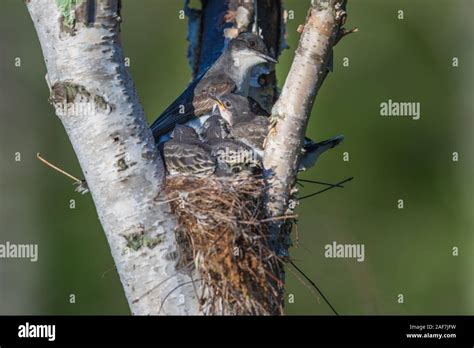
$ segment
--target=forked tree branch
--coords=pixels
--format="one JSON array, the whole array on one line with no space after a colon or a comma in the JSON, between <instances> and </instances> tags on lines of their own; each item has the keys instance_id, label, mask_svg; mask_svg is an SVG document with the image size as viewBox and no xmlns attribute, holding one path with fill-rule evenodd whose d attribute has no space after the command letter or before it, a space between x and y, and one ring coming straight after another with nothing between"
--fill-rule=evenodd
<instances>
[{"instance_id":1,"label":"forked tree branch","mask_svg":"<svg viewBox=\"0 0 474 348\"><path fill-rule=\"evenodd\" d=\"M79 160L112 252L132 313L137 314L201 314L192 278L176 269L177 246L174 235L176 221L161 194L165 178L163 165L147 123L132 81L124 64L124 57L119 36L120 0L83 1L73 0L27 0L26 2L40 41L48 72L47 81L51 91L51 100L67 132ZM264 162L268 178L267 207L269 217L285 215L295 179L304 133L315 95L326 74L332 49L338 37L343 19L344 0L315 0L310 10L295 58L281 95L272 112L279 120L266 146ZM217 31L228 29L248 30L254 17L252 2L244 0L203 0L202 13L194 12L194 26L190 28L190 60L195 76L217 59L225 40L210 40ZM257 11L267 11L265 17L259 17L258 24L272 53L277 56L283 46L282 10L280 0L260 0ZM275 75L271 75L268 85L255 85L253 96L266 106L271 106L275 98ZM277 218L275 222L273 239L278 242L281 226ZM268 67L255 72L255 77L274 72ZM287 253L287 244L277 243L278 248ZM233 17L233 10L239 10L239 17Z\"/></svg>"},{"instance_id":2,"label":"forked tree branch","mask_svg":"<svg viewBox=\"0 0 474 348\"><path fill-rule=\"evenodd\" d=\"M279 98L272 109L272 117L277 120L276 126L268 137L264 157L264 165L267 181L266 207L268 216L278 216L290 214L293 207L289 206L290 200L295 183L303 143L307 125L315 97L328 71L333 47L342 33L341 29L345 18L345 8L346 0L313 0L306 19L297 50L288 75ZM274 248L282 256L287 256L289 244L288 236L290 224L282 220L277 220L272 223L271 241Z\"/></svg>"},{"instance_id":3,"label":"forked tree branch","mask_svg":"<svg viewBox=\"0 0 474 348\"><path fill-rule=\"evenodd\" d=\"M124 57L119 37L120 11L120 2L116 0L86 1L64 0L32 0L26 2L40 41L47 69L47 79L51 92L51 100L74 148L93 198L102 225L108 240L118 273L133 314L198 314L198 303L189 277L176 271L176 244L174 236L175 219L171 216L168 204L159 202L165 176L163 166L132 81L124 64Z\"/></svg>"}]
</instances>

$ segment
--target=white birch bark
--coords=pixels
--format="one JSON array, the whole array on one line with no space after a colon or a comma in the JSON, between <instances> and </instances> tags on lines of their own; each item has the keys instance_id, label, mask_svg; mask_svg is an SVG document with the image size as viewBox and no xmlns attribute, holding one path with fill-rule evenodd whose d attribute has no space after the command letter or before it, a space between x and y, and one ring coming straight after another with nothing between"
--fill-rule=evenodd
<instances>
[{"instance_id":1,"label":"white birch bark","mask_svg":"<svg viewBox=\"0 0 474 348\"><path fill-rule=\"evenodd\" d=\"M159 202L161 189L164 181L164 170L132 81L124 65L124 59L119 34L119 0L84 1L78 0L31 0L26 2L40 41L48 72L47 80L57 113L67 132L83 170L111 249L132 313L137 314L201 314L191 277L176 270L176 243L173 235L176 224L168 205ZM267 196L267 210L269 217L285 214L297 171L299 156L307 122L316 93L326 74L330 54L340 29L342 18L340 7L345 0L314 0L310 10L295 58L281 95L272 112L279 120L275 130L269 138L265 152L264 165L270 175ZM94 104L95 112L91 114L75 110L64 112L65 102L74 105L85 103Z\"/></svg>"},{"instance_id":2,"label":"white birch bark","mask_svg":"<svg viewBox=\"0 0 474 348\"><path fill-rule=\"evenodd\" d=\"M76 153L90 190L132 312L139 315L158 314L198 314L198 304L190 277L176 271L176 243L174 237L175 222L168 205L158 202L164 179L164 170L132 81L124 65L124 58L119 36L119 0L86 1L62 0L31 0L26 2L40 41L48 73L47 77L56 111L67 133ZM79 105L84 102L95 104L95 113L90 114L76 110L62 113L62 101Z\"/></svg>"},{"instance_id":3,"label":"white birch bark","mask_svg":"<svg viewBox=\"0 0 474 348\"><path fill-rule=\"evenodd\" d=\"M295 183L299 161L307 124L314 100L319 88L327 73L330 58L345 15L343 8L346 1L342 0L313 0L304 27L291 67L280 96L272 110L272 117L278 120L275 129L268 137L264 155L264 166L268 184L266 202L267 216L279 216L288 213L288 204ZM284 227L284 220L278 220L273 223L271 240L275 248L280 255L286 256L288 251L287 232Z\"/></svg>"}]
</instances>

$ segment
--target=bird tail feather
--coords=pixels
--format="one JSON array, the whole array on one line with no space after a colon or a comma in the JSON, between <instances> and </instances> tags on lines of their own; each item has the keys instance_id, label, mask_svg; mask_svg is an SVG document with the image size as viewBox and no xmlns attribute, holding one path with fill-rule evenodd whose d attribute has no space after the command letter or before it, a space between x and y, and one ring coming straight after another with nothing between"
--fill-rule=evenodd
<instances>
[{"instance_id":1,"label":"bird tail feather","mask_svg":"<svg viewBox=\"0 0 474 348\"><path fill-rule=\"evenodd\" d=\"M304 150L310 152L316 149L319 149L321 153L342 143L344 139L344 135L338 135L334 137L317 143L315 143L311 141L304 145Z\"/></svg>"}]
</instances>

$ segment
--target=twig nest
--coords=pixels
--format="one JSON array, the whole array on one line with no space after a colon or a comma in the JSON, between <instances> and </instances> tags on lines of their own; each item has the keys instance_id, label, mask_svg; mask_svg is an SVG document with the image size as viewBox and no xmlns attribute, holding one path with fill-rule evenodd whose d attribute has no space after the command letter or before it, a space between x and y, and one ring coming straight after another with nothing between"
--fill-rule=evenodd
<instances>
[{"instance_id":1,"label":"twig nest","mask_svg":"<svg viewBox=\"0 0 474 348\"><path fill-rule=\"evenodd\" d=\"M271 315L283 313L283 263L268 246L267 237L267 226L263 211L263 178L243 173L227 177L210 176L203 178L191 176L168 176L165 191L167 200L179 224L176 236L180 249L179 265L188 270L194 269L200 277L202 286L198 293L203 312L212 315L218 314L237 315Z\"/></svg>"}]
</instances>

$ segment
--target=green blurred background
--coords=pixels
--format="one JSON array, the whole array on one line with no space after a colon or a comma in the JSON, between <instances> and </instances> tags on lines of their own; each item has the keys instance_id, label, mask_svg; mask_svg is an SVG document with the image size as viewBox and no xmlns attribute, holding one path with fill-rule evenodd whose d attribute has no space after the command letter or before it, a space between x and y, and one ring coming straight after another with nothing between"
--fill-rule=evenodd
<instances>
[{"instance_id":1,"label":"green blurred background","mask_svg":"<svg viewBox=\"0 0 474 348\"><path fill-rule=\"evenodd\" d=\"M309 125L308 136L320 140L342 133L346 139L342 145L324 155L316 167L303 174L304 178L337 181L349 176L356 178L343 189L335 189L304 201L299 208L298 243L291 251L296 263L316 282L340 314L474 314L473 161L473 26L474 0L354 0L349 2L347 27L357 26L360 32L342 40L335 50L334 72L330 74L318 96ZM25 259L0 259L0 314L125 314L129 312L105 237L97 218L90 195L77 194L68 180L39 163L34 156L38 152L78 177L82 175L73 151L60 122L47 102L48 91L44 78L46 71L37 37L23 1L0 0L1 67L0 192L1 226L0 243L39 243L39 260L35 264ZM186 21L177 17L183 1L157 0L124 0L122 34L125 55L130 58L132 74L149 120L153 120L185 87L191 77L186 57ZM287 272L287 292L295 301L286 305L287 314L331 314L331 310L291 273ZM289 50L284 51L277 69L281 86L288 71L299 36L295 28L304 22L309 1L286 0L285 5L296 17L287 24ZM380 117L379 104L387 100L421 102L421 119ZM353 259L326 259L323 246L334 241L341 243L361 243L365 245L365 262L358 262ZM305 184L302 193L310 193L320 188ZM397 209L397 199L404 199L405 209ZM452 57L459 57L459 68L452 67ZM459 162L452 162L453 151L459 152ZM404 20L397 19L397 10L404 10ZM397 294L404 294L404 304L397 303ZM343 57L349 57L350 67L343 67ZM452 247L459 247L459 256L452 256ZM15 67L15 57L21 57L21 67ZM69 303L70 294L76 295L76 304ZM343 152L349 152L350 161L343 161ZM76 209L69 208L71 198L76 201ZM21 162L14 161L17 152L21 153Z\"/></svg>"}]
</instances>

